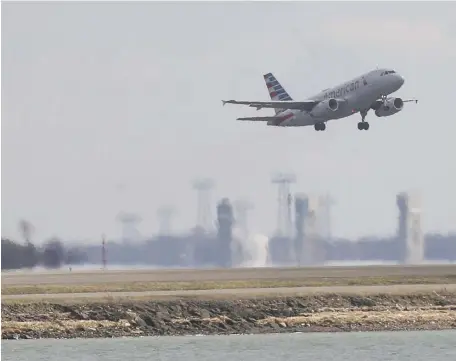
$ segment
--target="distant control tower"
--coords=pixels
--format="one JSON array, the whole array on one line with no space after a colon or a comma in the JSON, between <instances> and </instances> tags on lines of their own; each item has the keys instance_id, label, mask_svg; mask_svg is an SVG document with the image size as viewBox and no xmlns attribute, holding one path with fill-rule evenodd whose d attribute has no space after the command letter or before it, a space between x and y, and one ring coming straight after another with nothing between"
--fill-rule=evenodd
<instances>
[{"instance_id":1,"label":"distant control tower","mask_svg":"<svg viewBox=\"0 0 456 361\"><path fill-rule=\"evenodd\" d=\"M292 220L291 211L292 197L290 193L290 184L296 182L296 176L293 174L276 174L272 179L272 183L277 184L278 186L278 203L277 226L277 235L281 237L290 238L292 235Z\"/></svg>"},{"instance_id":2,"label":"distant control tower","mask_svg":"<svg viewBox=\"0 0 456 361\"><path fill-rule=\"evenodd\" d=\"M239 199L234 201L234 205L236 224L245 240L249 236L248 221L248 211L253 209L253 203L247 200L243 199Z\"/></svg>"},{"instance_id":3,"label":"distant control tower","mask_svg":"<svg viewBox=\"0 0 456 361\"><path fill-rule=\"evenodd\" d=\"M318 229L319 211L321 207L320 202L322 198L315 195L297 194L295 196L295 209L296 219L295 224L296 228L295 247L295 257L297 265L306 266L317 264L323 262L323 256L321 253L321 237Z\"/></svg>"},{"instance_id":4,"label":"distant control tower","mask_svg":"<svg viewBox=\"0 0 456 361\"><path fill-rule=\"evenodd\" d=\"M210 193L214 186L214 180L206 178L204 179L199 179L193 182L193 187L197 192L197 227L203 229L207 232L213 229L213 225L211 203L211 195Z\"/></svg>"},{"instance_id":5,"label":"distant control tower","mask_svg":"<svg viewBox=\"0 0 456 361\"><path fill-rule=\"evenodd\" d=\"M218 248L219 266L227 268L232 267L231 247L232 237L232 227L234 222L233 215L233 211L232 206L228 198L223 198L217 206L217 212L218 234L217 236Z\"/></svg>"},{"instance_id":6,"label":"distant control tower","mask_svg":"<svg viewBox=\"0 0 456 361\"><path fill-rule=\"evenodd\" d=\"M165 236L169 236L170 235L172 230L171 225L171 221L176 212L175 208L173 206L167 205L162 205L157 211L157 215L159 222L159 235Z\"/></svg>"},{"instance_id":7,"label":"distant control tower","mask_svg":"<svg viewBox=\"0 0 456 361\"><path fill-rule=\"evenodd\" d=\"M138 214L122 212L117 216L117 220L122 224L122 239L123 243L128 244L139 240L140 236L136 226L141 220Z\"/></svg>"},{"instance_id":8,"label":"distant control tower","mask_svg":"<svg viewBox=\"0 0 456 361\"><path fill-rule=\"evenodd\" d=\"M295 225L296 229L295 233L294 252L296 264L298 266L302 266L304 263L304 252L305 230L305 223L308 211L308 198L303 194L295 194Z\"/></svg>"},{"instance_id":9,"label":"distant control tower","mask_svg":"<svg viewBox=\"0 0 456 361\"><path fill-rule=\"evenodd\" d=\"M335 204L335 200L329 193L319 197L319 216L317 221L319 232L321 237L327 241L331 240L332 236L331 231L331 207Z\"/></svg>"}]
</instances>

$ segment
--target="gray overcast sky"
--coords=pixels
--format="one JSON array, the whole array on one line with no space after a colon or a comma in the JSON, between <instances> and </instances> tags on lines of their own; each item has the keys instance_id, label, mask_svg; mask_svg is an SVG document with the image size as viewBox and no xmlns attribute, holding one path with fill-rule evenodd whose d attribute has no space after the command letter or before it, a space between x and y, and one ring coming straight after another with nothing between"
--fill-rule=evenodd
<instances>
[{"instance_id":1,"label":"gray overcast sky","mask_svg":"<svg viewBox=\"0 0 456 361\"><path fill-rule=\"evenodd\" d=\"M212 199L245 197L256 203L249 220L251 230L269 234L276 226L276 189L269 181L274 171L295 171L298 181L292 190L307 192L330 192L338 202L333 209L333 234L348 237L394 233L396 225L395 193L404 190L420 190L423 200L425 231L456 230L456 145L451 143L456 132L454 91L456 57L455 2L258 3L2 3L2 236L18 237L17 222L23 217L35 224L35 239L55 235L76 239L98 239L102 231L115 238L121 233L115 217L121 209L138 212L144 218L139 228L143 236L157 232L156 208L162 204L175 204L178 210L173 229L181 231L194 225L196 196L189 183L197 176L211 176L217 183ZM262 74L272 71L293 97L299 100L378 66L395 68L407 79L398 96L420 98L420 104L407 104L404 111L387 119L368 114L371 130L360 132L357 128L358 116L328 123L327 132L315 132L312 127L284 129L234 121L236 117L272 113L272 109L258 111L240 106L222 106L221 99L268 100ZM122 193L119 184L128 185Z\"/></svg>"}]
</instances>

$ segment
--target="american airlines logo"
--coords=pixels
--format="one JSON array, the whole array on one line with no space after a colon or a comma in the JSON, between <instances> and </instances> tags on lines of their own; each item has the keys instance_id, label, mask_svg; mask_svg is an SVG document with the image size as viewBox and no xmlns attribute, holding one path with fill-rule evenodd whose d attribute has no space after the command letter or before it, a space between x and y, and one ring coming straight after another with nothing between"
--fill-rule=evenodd
<instances>
[{"instance_id":1,"label":"american airlines logo","mask_svg":"<svg viewBox=\"0 0 456 361\"><path fill-rule=\"evenodd\" d=\"M349 83L348 83L337 89L332 91L326 92L324 97L325 99L330 98L337 98L345 95L356 90L360 87L360 82L361 81L357 80L356 81ZM367 81L363 78L364 79L363 84L367 86Z\"/></svg>"}]
</instances>

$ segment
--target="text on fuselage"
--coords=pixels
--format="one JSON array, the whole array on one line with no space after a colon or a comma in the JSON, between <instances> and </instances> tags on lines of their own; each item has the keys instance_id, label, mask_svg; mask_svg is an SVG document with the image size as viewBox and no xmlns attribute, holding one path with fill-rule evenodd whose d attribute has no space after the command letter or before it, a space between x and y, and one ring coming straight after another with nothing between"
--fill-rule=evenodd
<instances>
[{"instance_id":1,"label":"text on fuselage","mask_svg":"<svg viewBox=\"0 0 456 361\"><path fill-rule=\"evenodd\" d=\"M360 79L355 81L347 84L341 87L336 90L329 91L325 93L324 98L324 99L333 98L338 98L344 96L348 93L352 92L358 89L360 85ZM367 84L365 80L364 81L364 85L366 85Z\"/></svg>"}]
</instances>

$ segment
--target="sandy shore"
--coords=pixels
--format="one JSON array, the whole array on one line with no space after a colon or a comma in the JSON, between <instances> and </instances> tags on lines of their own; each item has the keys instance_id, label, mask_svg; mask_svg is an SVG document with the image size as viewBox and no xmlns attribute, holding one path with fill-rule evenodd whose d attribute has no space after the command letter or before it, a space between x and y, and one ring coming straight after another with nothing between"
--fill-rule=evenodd
<instances>
[{"instance_id":1,"label":"sandy shore","mask_svg":"<svg viewBox=\"0 0 456 361\"><path fill-rule=\"evenodd\" d=\"M412 293L407 292L383 294L343 294L331 293L289 297L280 297L276 296L225 300L217 299L135 300L90 301L86 303L58 302L50 303L36 302L2 303L2 339L69 338L82 337L86 338L103 337L214 334L243 334L291 332L402 330L428 330L456 328L456 292L445 290L428 292Z\"/></svg>"}]
</instances>

